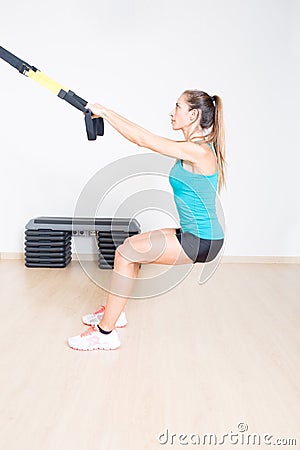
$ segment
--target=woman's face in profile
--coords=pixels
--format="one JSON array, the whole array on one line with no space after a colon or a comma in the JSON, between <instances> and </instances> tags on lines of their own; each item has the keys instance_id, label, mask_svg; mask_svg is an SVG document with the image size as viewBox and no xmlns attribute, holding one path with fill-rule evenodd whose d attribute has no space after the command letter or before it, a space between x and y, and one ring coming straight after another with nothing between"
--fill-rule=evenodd
<instances>
[{"instance_id":1,"label":"woman's face in profile","mask_svg":"<svg viewBox=\"0 0 300 450\"><path fill-rule=\"evenodd\" d=\"M189 107L185 100L184 96L180 96L176 103L174 108L169 114L171 118L171 123L173 130L179 130L186 126L190 124L190 117L189 119L190 114Z\"/></svg>"}]
</instances>

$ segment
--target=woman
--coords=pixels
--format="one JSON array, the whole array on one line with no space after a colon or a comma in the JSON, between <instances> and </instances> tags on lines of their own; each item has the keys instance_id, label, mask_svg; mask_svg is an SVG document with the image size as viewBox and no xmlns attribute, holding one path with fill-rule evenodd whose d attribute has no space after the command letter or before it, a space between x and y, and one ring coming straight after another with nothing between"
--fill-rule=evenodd
<instances>
[{"instance_id":1,"label":"woman","mask_svg":"<svg viewBox=\"0 0 300 450\"><path fill-rule=\"evenodd\" d=\"M143 233L128 238L116 249L110 290L105 307L103 305L97 312L83 316L83 322L90 327L80 335L69 338L68 343L70 347L78 350L115 349L121 346L116 327L126 326L127 322L124 310L134 281L138 274L141 263L150 263L172 265L210 261L215 258L220 251L224 241L223 229L218 221L215 208L216 191L220 192L225 183L225 153L222 99L218 96L211 96L200 90L186 90L179 98L170 116L173 130L182 130L185 140L179 142L155 135L143 128L99 104L87 104L94 116L103 118L124 137L137 145L177 159L170 172L169 180L174 192L174 198L179 215L181 228L166 228ZM122 289L122 295L114 295L114 286Z\"/></svg>"}]
</instances>

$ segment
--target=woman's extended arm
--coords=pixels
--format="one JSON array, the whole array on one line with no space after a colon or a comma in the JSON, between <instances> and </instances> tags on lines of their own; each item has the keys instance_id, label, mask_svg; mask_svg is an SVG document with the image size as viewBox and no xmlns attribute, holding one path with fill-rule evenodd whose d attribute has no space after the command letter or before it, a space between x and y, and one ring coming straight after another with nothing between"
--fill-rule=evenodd
<instances>
[{"instance_id":1,"label":"woman's extended arm","mask_svg":"<svg viewBox=\"0 0 300 450\"><path fill-rule=\"evenodd\" d=\"M189 161L193 163L197 162L199 159L199 145L189 142L184 141L182 142L177 142L173 140L158 136L138 125L121 116L115 112L97 103L95 104L88 103L86 107L90 109L95 117L101 117L105 120L123 136L130 141L140 146L168 156Z\"/></svg>"},{"instance_id":2,"label":"woman's extended arm","mask_svg":"<svg viewBox=\"0 0 300 450\"><path fill-rule=\"evenodd\" d=\"M89 105L90 109L92 110L93 114L98 115L104 119L123 136L130 141L138 145L139 146L143 146L144 141L147 134L151 134L150 132L138 125L121 116L115 112L98 104L93 105Z\"/></svg>"}]
</instances>

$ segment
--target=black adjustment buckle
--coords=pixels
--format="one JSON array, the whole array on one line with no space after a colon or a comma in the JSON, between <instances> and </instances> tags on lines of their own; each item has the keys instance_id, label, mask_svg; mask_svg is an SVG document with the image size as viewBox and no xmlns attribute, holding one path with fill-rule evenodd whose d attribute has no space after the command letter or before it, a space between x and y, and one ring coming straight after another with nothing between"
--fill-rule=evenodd
<instances>
[{"instance_id":1,"label":"black adjustment buckle","mask_svg":"<svg viewBox=\"0 0 300 450\"><path fill-rule=\"evenodd\" d=\"M61 89L58 94L58 97L62 99L64 99L67 93L67 92L62 89Z\"/></svg>"},{"instance_id":2,"label":"black adjustment buckle","mask_svg":"<svg viewBox=\"0 0 300 450\"><path fill-rule=\"evenodd\" d=\"M22 63L18 69L18 71L22 74L26 76L28 71L30 70L30 66L24 63Z\"/></svg>"},{"instance_id":3,"label":"black adjustment buckle","mask_svg":"<svg viewBox=\"0 0 300 450\"><path fill-rule=\"evenodd\" d=\"M18 71L22 74L26 76L27 76L27 72L30 70L34 70L32 71L36 72L39 70L33 66L31 66L28 64L23 62L18 68Z\"/></svg>"}]
</instances>

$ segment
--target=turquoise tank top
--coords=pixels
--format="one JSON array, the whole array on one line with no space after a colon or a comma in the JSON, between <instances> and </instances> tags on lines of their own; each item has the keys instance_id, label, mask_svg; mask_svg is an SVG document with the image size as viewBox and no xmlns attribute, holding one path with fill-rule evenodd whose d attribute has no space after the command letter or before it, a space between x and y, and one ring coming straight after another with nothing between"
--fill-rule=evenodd
<instances>
[{"instance_id":1,"label":"turquoise tank top","mask_svg":"<svg viewBox=\"0 0 300 450\"><path fill-rule=\"evenodd\" d=\"M171 169L169 176L169 181L172 187L174 195L174 199L180 220L180 226L183 232L189 232L201 238L215 240L224 238L224 233L217 216L215 202L217 190L218 178L218 168L215 174L209 175L195 174L185 169L182 165L182 160L178 160ZM208 144L213 152L212 145Z\"/></svg>"}]
</instances>

